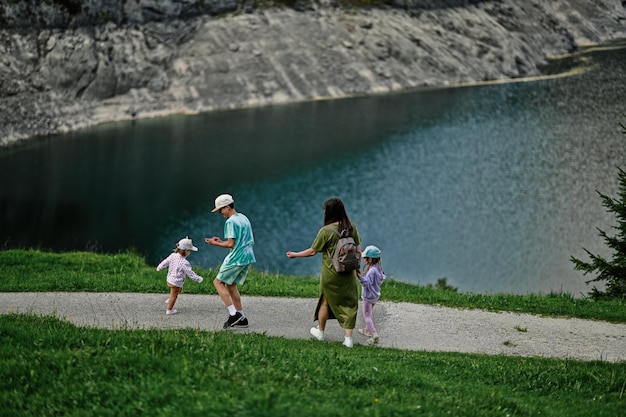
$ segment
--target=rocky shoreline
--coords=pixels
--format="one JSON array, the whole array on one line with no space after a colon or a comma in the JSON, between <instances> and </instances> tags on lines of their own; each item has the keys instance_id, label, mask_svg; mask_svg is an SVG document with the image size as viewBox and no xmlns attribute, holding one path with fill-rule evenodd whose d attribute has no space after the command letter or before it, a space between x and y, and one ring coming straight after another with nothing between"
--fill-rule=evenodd
<instances>
[{"instance_id":1,"label":"rocky shoreline","mask_svg":"<svg viewBox=\"0 0 626 417\"><path fill-rule=\"evenodd\" d=\"M61 133L106 122L180 113L184 114L400 91L423 87L537 76L548 57L573 52L582 45L626 38L626 2L615 0L564 0L560 1L462 0L396 1L389 5L370 8L297 1L290 6L261 7L242 1L150 1L106 2L99 0L62 2L66 8L44 9L45 2L17 2L2 0L0 15L0 146L9 146L29 137ZM32 3L40 6L27 9L20 6Z\"/></svg>"}]
</instances>

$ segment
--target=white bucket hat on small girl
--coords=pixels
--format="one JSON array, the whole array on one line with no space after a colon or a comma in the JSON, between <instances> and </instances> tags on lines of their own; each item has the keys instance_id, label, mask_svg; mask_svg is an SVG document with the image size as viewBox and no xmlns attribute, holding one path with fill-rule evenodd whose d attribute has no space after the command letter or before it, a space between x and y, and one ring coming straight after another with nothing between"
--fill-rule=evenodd
<instances>
[{"instance_id":1,"label":"white bucket hat on small girl","mask_svg":"<svg viewBox=\"0 0 626 417\"><path fill-rule=\"evenodd\" d=\"M177 243L177 249L183 250L187 250L198 251L198 247L193 246L192 241L192 240L187 237L182 239Z\"/></svg>"},{"instance_id":2,"label":"white bucket hat on small girl","mask_svg":"<svg viewBox=\"0 0 626 417\"><path fill-rule=\"evenodd\" d=\"M234 202L234 200L232 196L228 194L223 194L218 196L215 200L215 207L212 211L212 212L216 212L222 208L227 206Z\"/></svg>"}]
</instances>

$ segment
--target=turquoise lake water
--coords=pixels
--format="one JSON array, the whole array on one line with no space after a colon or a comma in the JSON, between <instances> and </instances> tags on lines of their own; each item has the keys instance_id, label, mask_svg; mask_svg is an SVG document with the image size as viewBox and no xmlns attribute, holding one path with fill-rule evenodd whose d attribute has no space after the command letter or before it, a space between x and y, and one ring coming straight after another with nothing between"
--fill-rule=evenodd
<instances>
[{"instance_id":1,"label":"turquoise lake water","mask_svg":"<svg viewBox=\"0 0 626 417\"><path fill-rule=\"evenodd\" d=\"M303 275L318 275L321 257L289 260L284 252L309 248L323 219L322 204L329 196L341 196L366 245L375 244L383 250L383 269L394 278L421 284L433 283L443 277L463 292L565 292L577 295L591 289L569 260L571 255L585 259L584 247L596 253L609 254L595 227L610 231L616 220L603 206L595 190L614 196L617 191L617 167L626 168L626 136L619 125L626 123L626 49L595 50L584 54L585 70L572 76L507 83L426 90L400 94L307 103L112 124L31 142L18 148L0 151L0 242L5 247L38 247L57 251L83 249L113 252L133 248L155 264L170 252L175 242L188 235L201 250L190 257L191 265L217 266L226 252L201 242L205 236L222 235L224 218L210 212L217 194L232 193L237 209L251 218L256 240L257 270ZM561 62L550 68L553 73L564 69L568 62Z\"/></svg>"}]
</instances>

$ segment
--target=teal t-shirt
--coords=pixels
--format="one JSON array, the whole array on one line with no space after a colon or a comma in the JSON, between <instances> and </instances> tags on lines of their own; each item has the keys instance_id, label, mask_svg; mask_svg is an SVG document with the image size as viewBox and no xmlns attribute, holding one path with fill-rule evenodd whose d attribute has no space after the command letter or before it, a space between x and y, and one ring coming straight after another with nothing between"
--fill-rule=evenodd
<instances>
[{"instance_id":1,"label":"teal t-shirt","mask_svg":"<svg viewBox=\"0 0 626 417\"><path fill-rule=\"evenodd\" d=\"M250 264L256 262L253 249L254 243L253 233L249 219L244 215L240 213L236 213L227 219L224 226L224 235L225 239L233 238L235 242L235 246L231 248L228 254L225 258L222 266L238 266Z\"/></svg>"}]
</instances>

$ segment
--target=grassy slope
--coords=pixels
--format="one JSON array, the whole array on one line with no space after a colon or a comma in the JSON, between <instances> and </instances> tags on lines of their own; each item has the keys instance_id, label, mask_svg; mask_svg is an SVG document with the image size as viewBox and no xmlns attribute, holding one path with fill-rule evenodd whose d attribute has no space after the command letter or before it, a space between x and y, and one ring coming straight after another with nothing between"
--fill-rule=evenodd
<instances>
[{"instance_id":1,"label":"grassy slope","mask_svg":"<svg viewBox=\"0 0 626 417\"><path fill-rule=\"evenodd\" d=\"M78 327L53 317L8 314L0 316L0 406L3 415L18 416L278 416L479 416L621 416L626 408L626 363L585 362L553 359L403 351L362 346L347 349L337 343L271 338L263 335L200 331L192 329L150 330L109 330ZM112 291L163 292L164 276L133 254L101 255L90 253L53 254L36 251L0 251L0 291ZM575 299L563 296L523 296L459 294L454 291L421 287L393 281L384 284L385 300L580 316L624 322L624 305ZM246 284L246 295L317 297L318 280L253 272ZM188 292L213 293L211 285L193 285ZM209 278L215 271L197 271Z\"/></svg>"},{"instance_id":2,"label":"grassy slope","mask_svg":"<svg viewBox=\"0 0 626 417\"><path fill-rule=\"evenodd\" d=\"M225 331L204 332L191 329L134 331L79 328L54 318L38 318L26 315L2 315L0 319L0 387L0 400L4 415L17 416L216 416L513 416L620 416L625 408L626 364L448 353L411 352L362 346L347 349L339 344L266 337L258 334L239 334Z\"/></svg>"}]
</instances>

